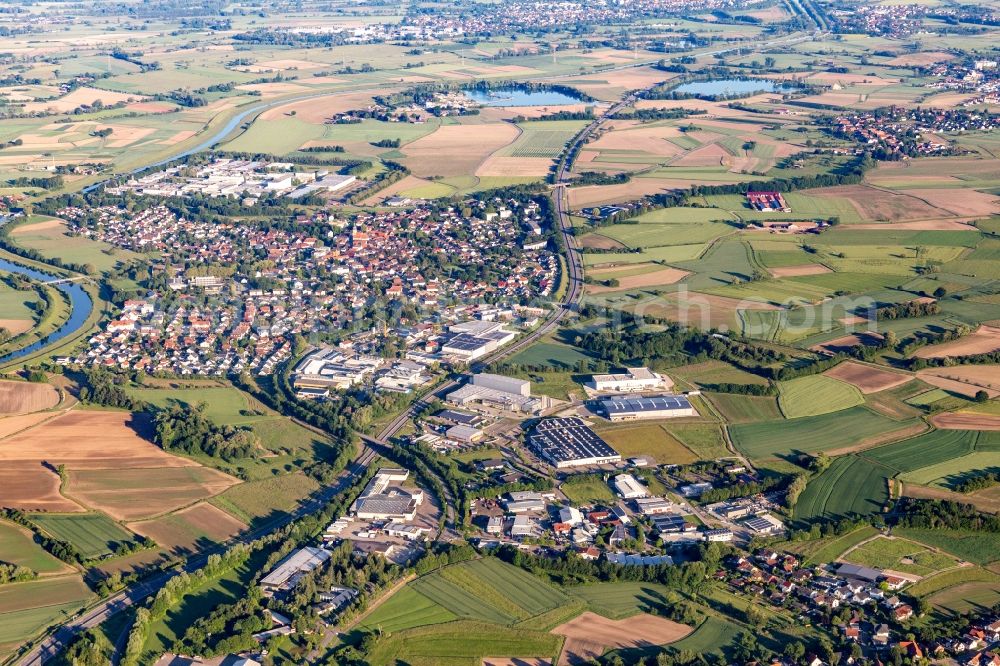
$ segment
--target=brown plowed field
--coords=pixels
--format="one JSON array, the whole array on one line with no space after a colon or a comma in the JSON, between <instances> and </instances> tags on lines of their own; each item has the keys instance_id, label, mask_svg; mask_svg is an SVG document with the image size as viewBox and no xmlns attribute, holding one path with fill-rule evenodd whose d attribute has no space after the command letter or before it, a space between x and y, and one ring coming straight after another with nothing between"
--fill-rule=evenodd
<instances>
[{"instance_id":1,"label":"brown plowed field","mask_svg":"<svg viewBox=\"0 0 1000 666\"><path fill-rule=\"evenodd\" d=\"M930 420L937 427L943 429L970 430L979 430L1000 431L1000 415L951 412L934 415Z\"/></svg>"},{"instance_id":2,"label":"brown plowed field","mask_svg":"<svg viewBox=\"0 0 1000 666\"><path fill-rule=\"evenodd\" d=\"M880 369L858 363L847 361L827 371L823 374L853 385L866 394L875 393L904 384L914 378L907 375Z\"/></svg>"},{"instance_id":3,"label":"brown plowed field","mask_svg":"<svg viewBox=\"0 0 1000 666\"><path fill-rule=\"evenodd\" d=\"M691 627L649 614L639 614L623 620L612 620L591 612L585 612L576 618L553 629L551 633L567 637L558 662L560 666L567 666L587 663L598 657L610 648L635 648L668 644L680 640L692 632Z\"/></svg>"},{"instance_id":4,"label":"brown plowed field","mask_svg":"<svg viewBox=\"0 0 1000 666\"><path fill-rule=\"evenodd\" d=\"M52 385L44 383L9 381L0 381L0 414L21 414L41 411L55 406L59 401L59 393Z\"/></svg>"}]
</instances>

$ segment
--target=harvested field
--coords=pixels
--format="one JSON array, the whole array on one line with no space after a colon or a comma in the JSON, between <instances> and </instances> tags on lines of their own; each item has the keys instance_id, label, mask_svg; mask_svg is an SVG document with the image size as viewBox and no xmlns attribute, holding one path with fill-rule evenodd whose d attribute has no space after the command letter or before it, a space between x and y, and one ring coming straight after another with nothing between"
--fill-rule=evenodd
<instances>
[{"instance_id":1,"label":"harvested field","mask_svg":"<svg viewBox=\"0 0 1000 666\"><path fill-rule=\"evenodd\" d=\"M121 412L81 411L70 411L49 420L30 430L0 441L0 464L21 463L37 464L42 460L52 465L65 464L74 470L87 469L198 466L195 462L169 454L142 437L139 432L147 432L150 425L148 417Z\"/></svg>"},{"instance_id":2,"label":"harvested field","mask_svg":"<svg viewBox=\"0 0 1000 666\"><path fill-rule=\"evenodd\" d=\"M597 233L591 233L583 236L579 239L579 244L582 248L605 249L621 249L627 247L618 241Z\"/></svg>"},{"instance_id":3,"label":"harvested field","mask_svg":"<svg viewBox=\"0 0 1000 666\"><path fill-rule=\"evenodd\" d=\"M920 371L918 374L922 379L926 376L937 376L969 384L978 387L1000 391L1000 365L961 365L943 368L932 368Z\"/></svg>"},{"instance_id":4,"label":"harvested field","mask_svg":"<svg viewBox=\"0 0 1000 666\"><path fill-rule=\"evenodd\" d=\"M816 351L825 351L834 354L848 350L853 347L864 345L873 345L882 340L883 336L877 333L866 331L838 338L821 344L815 345L809 349Z\"/></svg>"},{"instance_id":5,"label":"harvested field","mask_svg":"<svg viewBox=\"0 0 1000 666\"><path fill-rule=\"evenodd\" d=\"M553 160L546 157L522 157L499 155L493 155L484 160L475 173L476 176L487 177L543 177L549 173Z\"/></svg>"},{"instance_id":6,"label":"harvested field","mask_svg":"<svg viewBox=\"0 0 1000 666\"><path fill-rule=\"evenodd\" d=\"M632 153L641 152L664 157L672 157L683 152L679 146L669 141L668 137L676 138L682 135L677 127L661 126L644 126L632 127L618 127L603 135L597 140L587 144L588 150L601 151L626 151Z\"/></svg>"},{"instance_id":7,"label":"harvested field","mask_svg":"<svg viewBox=\"0 0 1000 666\"><path fill-rule=\"evenodd\" d=\"M358 91L350 93L339 93L328 96L307 99L283 105L268 110L259 115L259 120L276 120L284 118L290 111L295 111L297 119L313 123L322 123L336 113L346 112L354 109L363 108L372 103L373 91ZM387 89L384 94L389 94Z\"/></svg>"},{"instance_id":8,"label":"harvested field","mask_svg":"<svg viewBox=\"0 0 1000 666\"><path fill-rule=\"evenodd\" d=\"M933 416L930 420L935 426L942 429L961 430L979 430L1000 431L1000 415L949 412Z\"/></svg>"},{"instance_id":9,"label":"harvested field","mask_svg":"<svg viewBox=\"0 0 1000 666\"><path fill-rule=\"evenodd\" d=\"M112 105L120 102L146 99L142 96L84 87L79 87L59 99L29 103L24 105L24 113L44 112L50 109L61 113L70 112L82 105L91 105L98 100L106 106Z\"/></svg>"},{"instance_id":10,"label":"harvested field","mask_svg":"<svg viewBox=\"0 0 1000 666\"><path fill-rule=\"evenodd\" d=\"M831 272L831 270L825 266L820 264L805 264L807 265L792 266L777 268L772 268L768 270L775 278L804 276L822 274Z\"/></svg>"},{"instance_id":11,"label":"harvested field","mask_svg":"<svg viewBox=\"0 0 1000 666\"><path fill-rule=\"evenodd\" d=\"M632 179L629 183L612 185L596 186L585 186L569 188L567 195L571 209L578 209L597 204L627 201L662 192L675 186L680 187L675 180L646 177Z\"/></svg>"},{"instance_id":12,"label":"harvested field","mask_svg":"<svg viewBox=\"0 0 1000 666\"><path fill-rule=\"evenodd\" d=\"M443 125L432 133L406 145L403 151L406 157L402 162L417 176L460 176L476 172L477 168L494 152L513 142L520 134L515 125L504 123L483 125Z\"/></svg>"},{"instance_id":13,"label":"harvested field","mask_svg":"<svg viewBox=\"0 0 1000 666\"><path fill-rule=\"evenodd\" d=\"M138 468L95 470L69 470L69 481L63 490L66 494L119 520L134 520L164 514L205 498L213 496L240 482L236 479L219 471L204 467L168 467Z\"/></svg>"},{"instance_id":14,"label":"harvested field","mask_svg":"<svg viewBox=\"0 0 1000 666\"><path fill-rule=\"evenodd\" d=\"M847 199L864 219L873 220L887 220L892 222L933 218L946 218L952 216L950 211L934 206L919 198L905 194L888 191L864 185L846 185L803 191L808 195L824 198Z\"/></svg>"},{"instance_id":15,"label":"harvested field","mask_svg":"<svg viewBox=\"0 0 1000 666\"><path fill-rule=\"evenodd\" d=\"M0 381L0 415L19 414L41 411L55 406L59 401L59 392L50 384L42 383L11 381Z\"/></svg>"},{"instance_id":16,"label":"harvested field","mask_svg":"<svg viewBox=\"0 0 1000 666\"><path fill-rule=\"evenodd\" d=\"M712 143L693 150L686 155L672 162L670 166L677 167L690 167L717 166L726 164L730 157L729 153L719 144Z\"/></svg>"},{"instance_id":17,"label":"harvested field","mask_svg":"<svg viewBox=\"0 0 1000 666\"><path fill-rule=\"evenodd\" d=\"M957 216L964 217L984 217L1000 213L1000 198L993 194L978 191L970 188L952 189L907 189L905 193L923 200L933 206L950 212Z\"/></svg>"},{"instance_id":18,"label":"harvested field","mask_svg":"<svg viewBox=\"0 0 1000 666\"><path fill-rule=\"evenodd\" d=\"M955 59L954 55L946 52L936 51L934 52L923 52L899 55L885 63L892 66L922 66Z\"/></svg>"},{"instance_id":19,"label":"harvested field","mask_svg":"<svg viewBox=\"0 0 1000 666\"><path fill-rule=\"evenodd\" d=\"M548 659L536 658L503 658L485 657L482 662L482 666L552 666L552 661Z\"/></svg>"},{"instance_id":20,"label":"harvested field","mask_svg":"<svg viewBox=\"0 0 1000 666\"><path fill-rule=\"evenodd\" d=\"M986 390L991 399L1000 395L1000 391L993 389L979 386L970 382L952 379L950 371L947 375L933 374L927 370L918 371L918 378L930 385L948 392L972 398L981 390ZM936 369L937 372L943 372L945 369Z\"/></svg>"},{"instance_id":21,"label":"harvested field","mask_svg":"<svg viewBox=\"0 0 1000 666\"><path fill-rule=\"evenodd\" d=\"M44 511L75 512L84 511L84 508L60 494L60 478L54 469L45 466L41 460L32 462L5 462L0 468L0 506L19 509L25 511Z\"/></svg>"},{"instance_id":22,"label":"harvested field","mask_svg":"<svg viewBox=\"0 0 1000 666\"><path fill-rule=\"evenodd\" d=\"M692 632L692 628L663 618L644 613L622 620L612 620L590 612L585 612L576 618L553 629L551 633L567 637L558 663L562 666L588 663L612 648L633 648L663 645L680 640Z\"/></svg>"},{"instance_id":23,"label":"harvested field","mask_svg":"<svg viewBox=\"0 0 1000 666\"><path fill-rule=\"evenodd\" d=\"M927 346L916 351L914 356L920 358L938 358L973 355L987 353L1000 350L1000 328L992 326L983 325L970 335L957 340Z\"/></svg>"},{"instance_id":24,"label":"harvested field","mask_svg":"<svg viewBox=\"0 0 1000 666\"><path fill-rule=\"evenodd\" d=\"M691 273L678 269L667 268L653 272L619 278L618 286L586 285L586 291L592 294L672 284L678 282Z\"/></svg>"},{"instance_id":25,"label":"harvested field","mask_svg":"<svg viewBox=\"0 0 1000 666\"><path fill-rule=\"evenodd\" d=\"M31 329L34 325L34 321L29 319L0 319L0 328L6 329L12 336L23 333Z\"/></svg>"},{"instance_id":26,"label":"harvested field","mask_svg":"<svg viewBox=\"0 0 1000 666\"><path fill-rule=\"evenodd\" d=\"M146 521L129 523L129 528L139 534L152 538L157 544L175 553L197 551L207 541L218 543L227 541L246 529L247 525L220 509L210 504L202 502L170 515Z\"/></svg>"},{"instance_id":27,"label":"harvested field","mask_svg":"<svg viewBox=\"0 0 1000 666\"><path fill-rule=\"evenodd\" d=\"M936 220L924 220L892 223L890 227L887 223L872 223L854 224L849 227L853 230L901 230L924 231L968 231L977 232L976 228L961 219L938 219Z\"/></svg>"},{"instance_id":28,"label":"harvested field","mask_svg":"<svg viewBox=\"0 0 1000 666\"><path fill-rule=\"evenodd\" d=\"M827 371L823 374L853 385L866 394L874 393L905 384L914 377L886 370L876 368L852 361L847 361Z\"/></svg>"},{"instance_id":29,"label":"harvested field","mask_svg":"<svg viewBox=\"0 0 1000 666\"><path fill-rule=\"evenodd\" d=\"M811 83L832 85L838 83L843 86L858 85L885 86L893 83L897 83L901 80L897 78L881 78L877 76L870 75L832 72L819 72L806 77L805 81Z\"/></svg>"}]
</instances>

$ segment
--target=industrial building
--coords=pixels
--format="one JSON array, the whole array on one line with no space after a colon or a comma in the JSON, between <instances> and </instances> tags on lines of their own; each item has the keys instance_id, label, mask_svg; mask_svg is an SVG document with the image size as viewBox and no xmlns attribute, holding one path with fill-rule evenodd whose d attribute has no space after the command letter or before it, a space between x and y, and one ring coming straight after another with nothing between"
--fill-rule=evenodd
<instances>
[{"instance_id":1,"label":"industrial building","mask_svg":"<svg viewBox=\"0 0 1000 666\"><path fill-rule=\"evenodd\" d=\"M678 395L662 395L658 396L619 396L602 399L599 403L599 411L608 419L615 422L645 419L660 419L698 416L697 412L691 404L687 397Z\"/></svg>"},{"instance_id":2,"label":"industrial building","mask_svg":"<svg viewBox=\"0 0 1000 666\"><path fill-rule=\"evenodd\" d=\"M743 525L757 534L766 535L777 534L785 531L785 526L780 520L769 514L766 513L759 516L754 517L744 521Z\"/></svg>"},{"instance_id":3,"label":"industrial building","mask_svg":"<svg viewBox=\"0 0 1000 666\"><path fill-rule=\"evenodd\" d=\"M305 357L294 370L292 381L297 392L306 389L345 389L359 383L383 365L384 361L376 357L362 356L349 356L334 348L324 348L315 351Z\"/></svg>"},{"instance_id":4,"label":"industrial building","mask_svg":"<svg viewBox=\"0 0 1000 666\"><path fill-rule=\"evenodd\" d=\"M441 346L441 353L461 361L470 361L489 353L512 341L517 336L516 332L506 330L502 322L493 322L476 320L450 326L449 331L456 334Z\"/></svg>"},{"instance_id":5,"label":"industrial building","mask_svg":"<svg viewBox=\"0 0 1000 666\"><path fill-rule=\"evenodd\" d=\"M649 494L647 488L641 483L631 474L619 474L614 479L614 485L617 493L624 499L635 499L645 497Z\"/></svg>"},{"instance_id":6,"label":"industrial building","mask_svg":"<svg viewBox=\"0 0 1000 666\"><path fill-rule=\"evenodd\" d=\"M538 414L544 407L545 403L542 398L531 397L530 382L523 380L485 373L471 375L470 382L447 395L447 401L458 406L481 405L514 412L529 414Z\"/></svg>"},{"instance_id":7,"label":"industrial building","mask_svg":"<svg viewBox=\"0 0 1000 666\"><path fill-rule=\"evenodd\" d=\"M262 579L260 584L266 594L271 595L280 592L287 592L294 588L301 578L327 562L331 557L330 551L316 547L305 547L283 558L272 572Z\"/></svg>"},{"instance_id":8,"label":"industrial building","mask_svg":"<svg viewBox=\"0 0 1000 666\"><path fill-rule=\"evenodd\" d=\"M541 457L557 468L615 463L621 462L621 456L606 442L587 426L586 422L576 416L567 418L552 418L541 420L533 429L527 440L529 446Z\"/></svg>"},{"instance_id":9,"label":"industrial building","mask_svg":"<svg viewBox=\"0 0 1000 666\"><path fill-rule=\"evenodd\" d=\"M466 444L473 443L480 441L486 435L483 431L477 428L460 424L450 427L446 432L446 437L453 441Z\"/></svg>"},{"instance_id":10,"label":"industrial building","mask_svg":"<svg viewBox=\"0 0 1000 666\"><path fill-rule=\"evenodd\" d=\"M362 520L390 520L407 522L414 520L417 508L423 501L423 492L418 489L404 489L398 485L408 479L409 474L407 470L392 468L382 468L374 476L351 506L350 511Z\"/></svg>"},{"instance_id":11,"label":"industrial building","mask_svg":"<svg viewBox=\"0 0 1000 666\"><path fill-rule=\"evenodd\" d=\"M671 387L674 383L668 378L652 371L645 367L626 368L625 373L613 374L597 374L592 376L589 387L596 391L609 392L632 392L652 390Z\"/></svg>"}]
</instances>

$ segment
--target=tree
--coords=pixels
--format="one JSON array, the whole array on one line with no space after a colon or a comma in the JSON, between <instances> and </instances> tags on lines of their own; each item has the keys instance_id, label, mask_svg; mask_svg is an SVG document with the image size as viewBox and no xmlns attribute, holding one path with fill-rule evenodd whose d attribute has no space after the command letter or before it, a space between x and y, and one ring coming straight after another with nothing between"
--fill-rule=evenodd
<instances>
[{"instance_id":1,"label":"tree","mask_svg":"<svg viewBox=\"0 0 1000 666\"><path fill-rule=\"evenodd\" d=\"M989 399L989 393L984 390L978 390L975 395L975 401L979 403L986 403Z\"/></svg>"}]
</instances>

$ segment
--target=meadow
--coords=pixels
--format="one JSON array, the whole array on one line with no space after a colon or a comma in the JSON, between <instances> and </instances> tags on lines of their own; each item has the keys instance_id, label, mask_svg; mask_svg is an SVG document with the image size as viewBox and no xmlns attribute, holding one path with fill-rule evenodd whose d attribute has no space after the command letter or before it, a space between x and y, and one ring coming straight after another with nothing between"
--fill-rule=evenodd
<instances>
[{"instance_id":1,"label":"meadow","mask_svg":"<svg viewBox=\"0 0 1000 666\"><path fill-rule=\"evenodd\" d=\"M31 582L8 584L0 587L0 614L4 618L0 625L0 645L22 641L33 635L42 628L58 621L63 621L84 606L94 595L86 586L79 575L55 577Z\"/></svg>"},{"instance_id":2,"label":"meadow","mask_svg":"<svg viewBox=\"0 0 1000 666\"><path fill-rule=\"evenodd\" d=\"M614 502L615 496L606 482L598 475L582 475L567 478L561 485L562 492L576 505L582 505L586 506L596 504Z\"/></svg>"},{"instance_id":3,"label":"meadow","mask_svg":"<svg viewBox=\"0 0 1000 666\"><path fill-rule=\"evenodd\" d=\"M68 566L55 558L35 543L33 534L25 528L5 521L0 521L0 562L26 567L41 575L63 572L68 570Z\"/></svg>"},{"instance_id":4,"label":"meadow","mask_svg":"<svg viewBox=\"0 0 1000 666\"><path fill-rule=\"evenodd\" d=\"M259 521L293 511L303 499L319 489L319 485L311 478L299 472L267 479L249 481L230 488L221 494L211 498L210 503L222 509L244 523L252 525Z\"/></svg>"}]
</instances>

